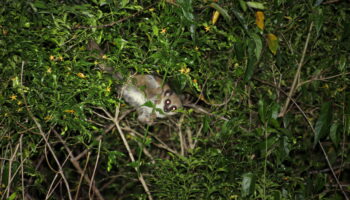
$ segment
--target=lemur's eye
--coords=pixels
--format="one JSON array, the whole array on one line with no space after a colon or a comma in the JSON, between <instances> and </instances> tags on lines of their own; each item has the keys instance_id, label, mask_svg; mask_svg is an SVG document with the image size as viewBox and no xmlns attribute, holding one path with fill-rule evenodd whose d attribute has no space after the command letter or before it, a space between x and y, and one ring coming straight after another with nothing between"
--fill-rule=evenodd
<instances>
[{"instance_id":1,"label":"lemur's eye","mask_svg":"<svg viewBox=\"0 0 350 200\"><path fill-rule=\"evenodd\" d=\"M173 92L170 90L166 90L164 94L166 96L171 96Z\"/></svg>"},{"instance_id":2,"label":"lemur's eye","mask_svg":"<svg viewBox=\"0 0 350 200\"><path fill-rule=\"evenodd\" d=\"M178 108L175 106L174 106L170 107L171 112L172 111L174 111Z\"/></svg>"},{"instance_id":3,"label":"lemur's eye","mask_svg":"<svg viewBox=\"0 0 350 200\"><path fill-rule=\"evenodd\" d=\"M167 99L165 102L166 105L170 105L171 104L171 100Z\"/></svg>"}]
</instances>

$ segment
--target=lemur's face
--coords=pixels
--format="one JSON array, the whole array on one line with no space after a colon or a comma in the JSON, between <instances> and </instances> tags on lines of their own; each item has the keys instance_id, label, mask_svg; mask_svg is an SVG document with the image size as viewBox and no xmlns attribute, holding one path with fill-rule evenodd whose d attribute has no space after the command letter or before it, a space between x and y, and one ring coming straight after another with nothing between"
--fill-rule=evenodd
<instances>
[{"instance_id":1,"label":"lemur's face","mask_svg":"<svg viewBox=\"0 0 350 200\"><path fill-rule=\"evenodd\" d=\"M182 104L180 99L177 94L175 94L171 89L167 89L163 92L162 97L162 99L160 103L157 107L163 110L164 114L157 112L157 116L160 117L166 117L163 115L169 116L177 114L176 110L177 110L180 108L182 108Z\"/></svg>"}]
</instances>

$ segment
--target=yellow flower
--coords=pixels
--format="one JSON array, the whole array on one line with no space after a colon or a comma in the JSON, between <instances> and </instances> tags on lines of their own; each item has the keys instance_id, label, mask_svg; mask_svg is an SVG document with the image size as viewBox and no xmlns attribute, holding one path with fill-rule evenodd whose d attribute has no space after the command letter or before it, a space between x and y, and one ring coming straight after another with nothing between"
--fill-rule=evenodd
<instances>
[{"instance_id":1,"label":"yellow flower","mask_svg":"<svg viewBox=\"0 0 350 200\"><path fill-rule=\"evenodd\" d=\"M10 98L12 100L16 100L17 98L17 96L15 95L11 95Z\"/></svg>"},{"instance_id":2,"label":"yellow flower","mask_svg":"<svg viewBox=\"0 0 350 200\"><path fill-rule=\"evenodd\" d=\"M57 58L61 61L63 61L63 57L61 56L60 56Z\"/></svg>"},{"instance_id":3,"label":"yellow flower","mask_svg":"<svg viewBox=\"0 0 350 200\"><path fill-rule=\"evenodd\" d=\"M183 67L178 71L183 74L188 74L190 71L190 69L186 67Z\"/></svg>"},{"instance_id":4,"label":"yellow flower","mask_svg":"<svg viewBox=\"0 0 350 200\"><path fill-rule=\"evenodd\" d=\"M47 70L47 73L51 73L52 71L51 67L50 69L49 67Z\"/></svg>"},{"instance_id":5,"label":"yellow flower","mask_svg":"<svg viewBox=\"0 0 350 200\"><path fill-rule=\"evenodd\" d=\"M110 92L111 90L110 86L109 88L108 86L106 89L107 92Z\"/></svg>"},{"instance_id":6,"label":"yellow flower","mask_svg":"<svg viewBox=\"0 0 350 200\"><path fill-rule=\"evenodd\" d=\"M164 27L161 31L161 34L165 34L167 31L166 27L165 29Z\"/></svg>"},{"instance_id":7,"label":"yellow flower","mask_svg":"<svg viewBox=\"0 0 350 200\"><path fill-rule=\"evenodd\" d=\"M195 46L195 50L198 51L199 49L199 47L197 46Z\"/></svg>"},{"instance_id":8,"label":"yellow flower","mask_svg":"<svg viewBox=\"0 0 350 200\"><path fill-rule=\"evenodd\" d=\"M94 64L97 65L100 63L96 60L95 62L94 60Z\"/></svg>"},{"instance_id":9,"label":"yellow flower","mask_svg":"<svg viewBox=\"0 0 350 200\"><path fill-rule=\"evenodd\" d=\"M82 73L77 73L77 76L81 78L86 78L86 76Z\"/></svg>"},{"instance_id":10,"label":"yellow flower","mask_svg":"<svg viewBox=\"0 0 350 200\"><path fill-rule=\"evenodd\" d=\"M205 26L204 28L206 32L209 32L210 30L210 26Z\"/></svg>"},{"instance_id":11,"label":"yellow flower","mask_svg":"<svg viewBox=\"0 0 350 200\"><path fill-rule=\"evenodd\" d=\"M49 59L52 61L56 58L52 55L50 55Z\"/></svg>"},{"instance_id":12,"label":"yellow flower","mask_svg":"<svg viewBox=\"0 0 350 200\"><path fill-rule=\"evenodd\" d=\"M154 12L155 10L155 8L150 8L149 10L150 12Z\"/></svg>"},{"instance_id":13,"label":"yellow flower","mask_svg":"<svg viewBox=\"0 0 350 200\"><path fill-rule=\"evenodd\" d=\"M18 105L22 105L22 101L18 101L17 104Z\"/></svg>"},{"instance_id":14,"label":"yellow flower","mask_svg":"<svg viewBox=\"0 0 350 200\"><path fill-rule=\"evenodd\" d=\"M64 110L65 113L75 113L75 110Z\"/></svg>"},{"instance_id":15,"label":"yellow flower","mask_svg":"<svg viewBox=\"0 0 350 200\"><path fill-rule=\"evenodd\" d=\"M107 59L107 57L108 56L104 55L103 54L102 59Z\"/></svg>"}]
</instances>

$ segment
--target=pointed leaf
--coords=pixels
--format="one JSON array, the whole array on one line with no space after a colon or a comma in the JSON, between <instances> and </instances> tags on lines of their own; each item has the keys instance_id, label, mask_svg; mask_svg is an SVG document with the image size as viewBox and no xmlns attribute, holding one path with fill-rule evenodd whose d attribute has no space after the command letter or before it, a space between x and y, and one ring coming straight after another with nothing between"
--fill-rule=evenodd
<instances>
[{"instance_id":1,"label":"pointed leaf","mask_svg":"<svg viewBox=\"0 0 350 200\"><path fill-rule=\"evenodd\" d=\"M339 146L340 139L340 135L338 134L337 133L338 125L339 124L336 123L332 124L332 125L330 129L330 136L331 140L336 147Z\"/></svg>"},{"instance_id":2,"label":"pointed leaf","mask_svg":"<svg viewBox=\"0 0 350 200\"><path fill-rule=\"evenodd\" d=\"M314 139L314 148L316 145L322 137L323 138L328 133L329 133L331 121L332 119L332 106L330 102L325 102L327 103L322 104L321 109L320 116L317 121L315 127L315 131L316 133Z\"/></svg>"},{"instance_id":3,"label":"pointed leaf","mask_svg":"<svg viewBox=\"0 0 350 200\"><path fill-rule=\"evenodd\" d=\"M278 47L279 47L278 38L273 34L269 33L268 35L267 33L267 40L268 46L271 52L275 55L276 55Z\"/></svg>"},{"instance_id":4,"label":"pointed leaf","mask_svg":"<svg viewBox=\"0 0 350 200\"><path fill-rule=\"evenodd\" d=\"M215 11L214 12L212 18L212 23L213 25L216 24L217 21L220 15L220 14L217 10Z\"/></svg>"},{"instance_id":5,"label":"pointed leaf","mask_svg":"<svg viewBox=\"0 0 350 200\"><path fill-rule=\"evenodd\" d=\"M245 19L241 13L236 10L232 8L231 10L235 16L241 24L246 31L248 30L248 27L245 21Z\"/></svg>"},{"instance_id":6,"label":"pointed leaf","mask_svg":"<svg viewBox=\"0 0 350 200\"><path fill-rule=\"evenodd\" d=\"M246 3L249 7L257 9L261 9L261 10L265 9L264 5L262 3L249 1L250 2L246 2Z\"/></svg>"},{"instance_id":7,"label":"pointed leaf","mask_svg":"<svg viewBox=\"0 0 350 200\"><path fill-rule=\"evenodd\" d=\"M215 3L211 3L210 6L218 11L224 18L227 22L230 22L231 21L231 17L226 10L221 7L217 4Z\"/></svg>"},{"instance_id":8,"label":"pointed leaf","mask_svg":"<svg viewBox=\"0 0 350 200\"><path fill-rule=\"evenodd\" d=\"M253 193L255 189L255 178L253 173L250 172L248 173L243 174L242 187L242 196L245 197L246 197Z\"/></svg>"},{"instance_id":9,"label":"pointed leaf","mask_svg":"<svg viewBox=\"0 0 350 200\"><path fill-rule=\"evenodd\" d=\"M262 11L258 11L255 13L256 21L256 25L257 25L259 29L264 30L264 21L265 17L263 12Z\"/></svg>"},{"instance_id":10,"label":"pointed leaf","mask_svg":"<svg viewBox=\"0 0 350 200\"><path fill-rule=\"evenodd\" d=\"M243 11L245 12L247 10L247 6L245 1L243 0L239 0L240 5Z\"/></svg>"},{"instance_id":11,"label":"pointed leaf","mask_svg":"<svg viewBox=\"0 0 350 200\"><path fill-rule=\"evenodd\" d=\"M249 40L248 43L248 58L247 67L245 72L244 79L246 81L250 80L254 72L256 60L256 59L255 55L254 57L255 45L253 40Z\"/></svg>"},{"instance_id":12,"label":"pointed leaf","mask_svg":"<svg viewBox=\"0 0 350 200\"><path fill-rule=\"evenodd\" d=\"M250 35L253 40L254 40L255 44L255 55L257 59L258 60L259 60L262 50L262 42L260 36L254 33L253 33L251 34Z\"/></svg>"}]
</instances>

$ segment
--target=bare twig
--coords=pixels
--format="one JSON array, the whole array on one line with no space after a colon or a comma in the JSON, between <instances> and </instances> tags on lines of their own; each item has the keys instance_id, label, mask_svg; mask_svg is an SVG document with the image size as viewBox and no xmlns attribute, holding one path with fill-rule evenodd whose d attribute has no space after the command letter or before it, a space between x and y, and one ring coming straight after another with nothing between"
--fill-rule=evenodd
<instances>
[{"instance_id":1,"label":"bare twig","mask_svg":"<svg viewBox=\"0 0 350 200\"><path fill-rule=\"evenodd\" d=\"M295 74L293 82L289 92L285 103L280 113L279 112L279 117L283 117L285 115L289 105L291 99L294 94L294 93L297 88L297 82L298 82L300 78L301 68L303 66L304 62L304 60L309 42L311 34L311 31L313 26L313 22L311 22L309 29L309 30L306 41L304 47L302 55L300 61L299 61L297 70Z\"/></svg>"},{"instance_id":2,"label":"bare twig","mask_svg":"<svg viewBox=\"0 0 350 200\"><path fill-rule=\"evenodd\" d=\"M91 182L89 187L89 191L88 193L91 200L93 196L93 195L90 196L93 183L92 185L93 181L94 183L94 178L95 176L98 163L100 155L101 147L102 139L99 140L98 152L95 164L94 170L91 178Z\"/></svg>"},{"instance_id":3,"label":"bare twig","mask_svg":"<svg viewBox=\"0 0 350 200\"><path fill-rule=\"evenodd\" d=\"M229 121L230 120L226 118L222 116L221 116L211 113L203 108L203 107L193 104L186 104L183 106L189 107L195 109L193 110L204 114L205 114L209 116L212 116L220 119L225 121Z\"/></svg>"},{"instance_id":4,"label":"bare twig","mask_svg":"<svg viewBox=\"0 0 350 200\"><path fill-rule=\"evenodd\" d=\"M193 145L192 149L194 149L198 141L199 136L201 135L201 131L202 131L204 125L203 124L202 122L198 130L195 139L196 137L196 139Z\"/></svg>"},{"instance_id":5,"label":"bare twig","mask_svg":"<svg viewBox=\"0 0 350 200\"><path fill-rule=\"evenodd\" d=\"M6 196L8 199L10 195L11 185L12 181L15 176L14 174L12 178L12 164L14 160L16 157L17 152L19 148L20 144L17 144L15 150L12 154L11 159L9 161L8 176L8 185L6 189L7 191Z\"/></svg>"},{"instance_id":6,"label":"bare twig","mask_svg":"<svg viewBox=\"0 0 350 200\"><path fill-rule=\"evenodd\" d=\"M310 82L315 81L324 81L335 78L340 76L344 76L350 74L350 72L346 72L346 73L337 74L332 76L326 77L314 77L310 79L303 82L299 83L297 87L299 87Z\"/></svg>"},{"instance_id":7,"label":"bare twig","mask_svg":"<svg viewBox=\"0 0 350 200\"><path fill-rule=\"evenodd\" d=\"M88 152L86 161L82 174L80 176L79 185L78 183L77 191L75 195L75 198L73 199L78 200L80 188L84 177L85 173L86 170L89 162L91 153L89 152Z\"/></svg>"},{"instance_id":8,"label":"bare twig","mask_svg":"<svg viewBox=\"0 0 350 200\"><path fill-rule=\"evenodd\" d=\"M179 132L178 130L180 145L181 150L180 152L183 157L185 153L185 145L184 138L182 132L182 124L184 120L185 115L183 114L182 114L179 121L177 125L178 127Z\"/></svg>"},{"instance_id":9,"label":"bare twig","mask_svg":"<svg viewBox=\"0 0 350 200\"><path fill-rule=\"evenodd\" d=\"M66 143L58 133L54 130L54 132L57 138L58 138L65 148L69 155L70 159L71 162L81 176L84 176L85 181L86 181L89 185L92 184L92 188L94 192L98 198L98 199L103 200L105 200L104 199L98 188L97 188L95 184L88 176L83 170L80 165L76 158L75 158L73 153L67 145ZM96 139L100 139L103 137L99 137Z\"/></svg>"},{"instance_id":10,"label":"bare twig","mask_svg":"<svg viewBox=\"0 0 350 200\"><path fill-rule=\"evenodd\" d=\"M155 143L151 143L154 145L158 147L166 150L176 155L181 155L178 152L172 149L164 142L158 137L154 134L150 132L148 132L148 134L155 138L160 144ZM122 129L130 132L134 133L140 137L144 137L145 136L141 134L127 126L123 126L125 127L122 127Z\"/></svg>"},{"instance_id":11,"label":"bare twig","mask_svg":"<svg viewBox=\"0 0 350 200\"><path fill-rule=\"evenodd\" d=\"M24 169L23 164L24 166L23 155L23 133L20 137L20 153L21 169L21 176L22 192L22 196L23 200L25 199L25 194L24 179Z\"/></svg>"}]
</instances>

